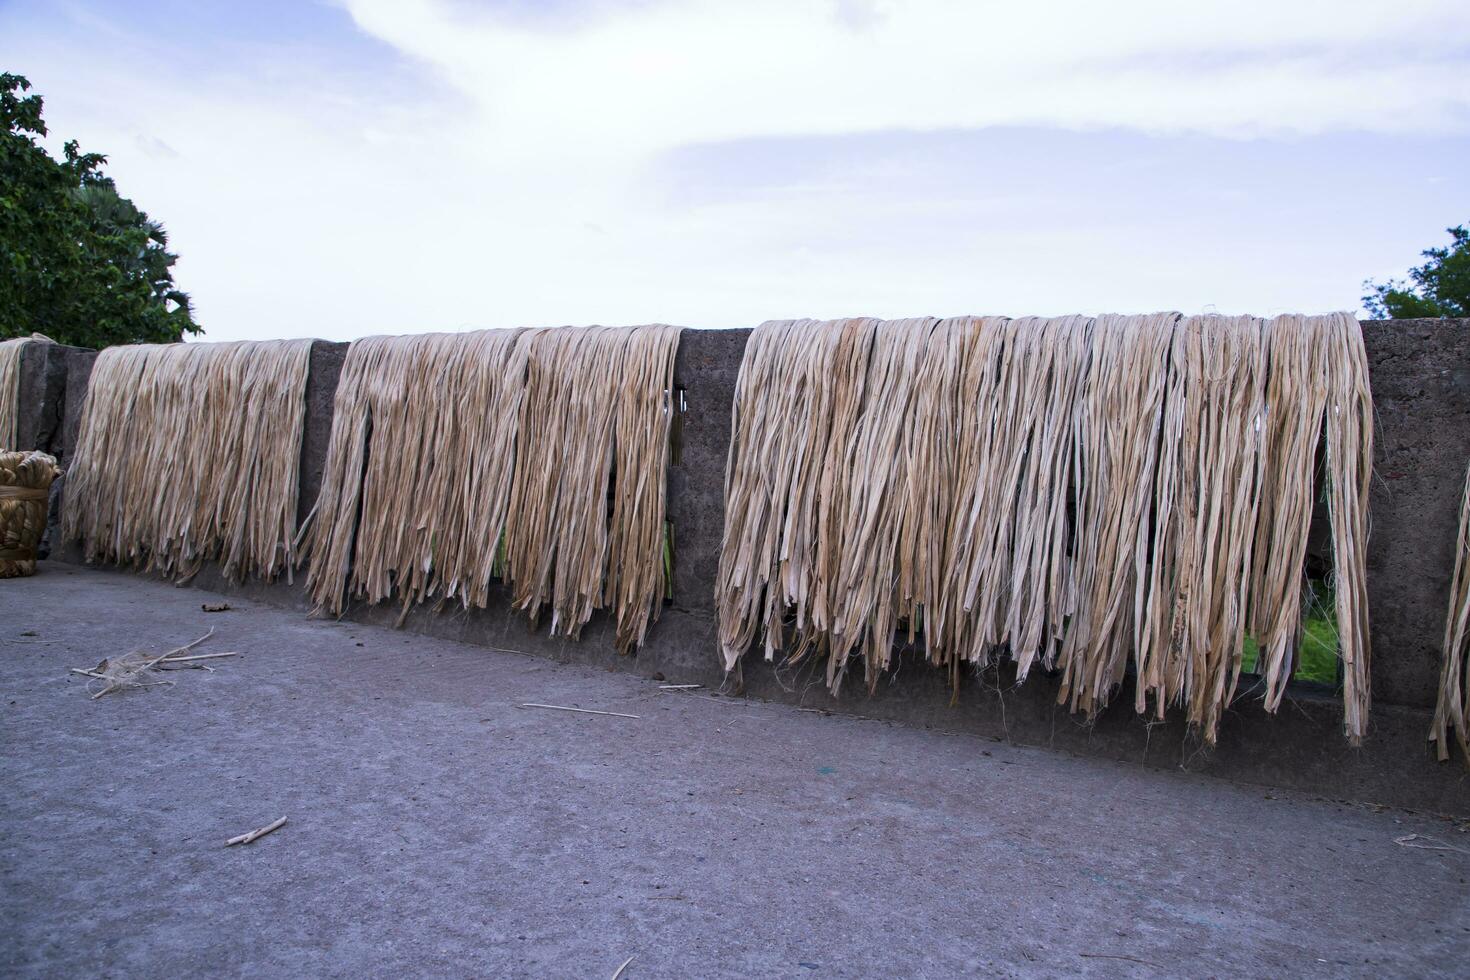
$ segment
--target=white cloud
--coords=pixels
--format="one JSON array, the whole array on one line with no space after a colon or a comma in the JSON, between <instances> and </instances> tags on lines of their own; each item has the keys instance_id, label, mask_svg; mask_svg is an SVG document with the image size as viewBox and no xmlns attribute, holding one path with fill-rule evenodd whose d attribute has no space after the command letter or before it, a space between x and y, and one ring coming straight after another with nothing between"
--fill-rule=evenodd
<instances>
[{"instance_id":1,"label":"white cloud","mask_svg":"<svg viewBox=\"0 0 1470 980\"><path fill-rule=\"evenodd\" d=\"M121 189L169 226L181 277L213 339L298 335L346 338L369 333L553 323L674 321L694 326L740 326L777 316L1221 308L1261 310L1353 306L1359 278L1401 269L1455 215L1442 202L1465 197L1463 175L1414 198L1415 160L1394 158L1393 141L1420 134L1463 134L1470 123L1470 18L1461 2L1209 3L1053 3L727 2L462 6L420 0L347 0L353 24L390 47L347 55L322 49L332 38L273 40L186 39L184 66L157 57L157 40L102 11L55 19L49 32L10 30L0 9L0 58L38 84L54 134L109 153ZM1372 132L1396 170L1341 190L1343 223L1397 180L1396 227L1360 237L1308 227L1255 233L1279 220L1280 194L1261 187L1204 188L1151 199L1148 181L1190 183L1187 174L1140 174L1078 194L1075 168L1108 168L1115 160L1079 160L1021 188L1014 168L994 186L962 150L948 168L920 166L939 151L913 131L972 130L1019 123L1054 129L1302 138L1345 130ZM872 141L781 186L749 181L742 194L720 194L686 168L751 146L750 167L775 170L772 157L866 133ZM1125 219L1085 195L1138 190ZM1236 225L1199 230L1190 219L1239 213ZM701 147L682 168L668 162L693 144ZM1116 152L1147 152L1144 139Z\"/></svg>"},{"instance_id":2,"label":"white cloud","mask_svg":"<svg viewBox=\"0 0 1470 980\"><path fill-rule=\"evenodd\" d=\"M1034 124L1085 128L1115 126L1236 136L1267 132L1315 133L1345 128L1392 132L1456 130L1470 118L1470 8L1458 0L1333 0L1324 3L1294 0L979 2L968 0L854 3L825 0L755 0L641 4L557 31L496 15L497 5L482 8L431 0L344 0L361 28L431 66L480 105L485 131L530 137L535 146L566 146L589 142L633 152L665 146L758 136Z\"/></svg>"}]
</instances>

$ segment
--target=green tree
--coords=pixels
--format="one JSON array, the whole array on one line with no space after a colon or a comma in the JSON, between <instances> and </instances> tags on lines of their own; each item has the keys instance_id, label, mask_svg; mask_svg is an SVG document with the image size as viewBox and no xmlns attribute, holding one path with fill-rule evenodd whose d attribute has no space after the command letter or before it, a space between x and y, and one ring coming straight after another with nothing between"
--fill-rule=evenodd
<instances>
[{"instance_id":1,"label":"green tree","mask_svg":"<svg viewBox=\"0 0 1470 980\"><path fill-rule=\"evenodd\" d=\"M1366 311L1374 318L1459 317L1470 316L1470 230L1464 225L1447 228L1452 240L1448 248L1431 248L1420 253L1429 261L1408 271L1409 281L1393 280L1381 284L1368 280L1362 284L1369 291L1363 298Z\"/></svg>"},{"instance_id":2,"label":"green tree","mask_svg":"<svg viewBox=\"0 0 1470 980\"><path fill-rule=\"evenodd\" d=\"M0 310L0 338L42 333L59 342L97 348L124 343L177 341L202 331L193 319L188 295L175 288L171 271L177 257L168 251L164 228L117 191L113 181L101 172L106 156L80 152L75 140L64 144L64 160L53 159L35 140L47 134L40 95L26 95L31 85L24 77L0 72Z\"/></svg>"}]
</instances>

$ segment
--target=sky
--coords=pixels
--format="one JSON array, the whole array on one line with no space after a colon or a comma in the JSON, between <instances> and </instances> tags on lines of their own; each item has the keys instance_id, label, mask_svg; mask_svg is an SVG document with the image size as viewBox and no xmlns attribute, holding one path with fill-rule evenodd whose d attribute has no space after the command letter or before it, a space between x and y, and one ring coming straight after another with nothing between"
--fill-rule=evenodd
<instances>
[{"instance_id":1,"label":"sky","mask_svg":"<svg viewBox=\"0 0 1470 980\"><path fill-rule=\"evenodd\" d=\"M0 0L0 69L26 75L43 98L54 152L69 138L106 155L120 190L168 228L179 285L191 294L207 340L328 337L495 327L663 322L695 327L751 326L771 318L1130 312L1280 313L1359 309L1363 279L1402 275L1452 225L1470 221L1470 4L1460 0L1111 0L724 0L311 0L216 3L205 0Z\"/></svg>"}]
</instances>

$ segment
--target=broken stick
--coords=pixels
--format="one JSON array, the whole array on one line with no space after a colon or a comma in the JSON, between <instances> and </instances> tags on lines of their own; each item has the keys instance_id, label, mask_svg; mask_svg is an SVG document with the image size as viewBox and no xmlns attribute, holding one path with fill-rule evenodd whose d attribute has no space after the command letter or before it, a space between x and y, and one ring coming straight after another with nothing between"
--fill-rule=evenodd
<instances>
[{"instance_id":1,"label":"broken stick","mask_svg":"<svg viewBox=\"0 0 1470 980\"><path fill-rule=\"evenodd\" d=\"M287 817L284 816L270 824L227 840L225 846L231 846L239 844L248 844L278 829L287 823Z\"/></svg>"}]
</instances>

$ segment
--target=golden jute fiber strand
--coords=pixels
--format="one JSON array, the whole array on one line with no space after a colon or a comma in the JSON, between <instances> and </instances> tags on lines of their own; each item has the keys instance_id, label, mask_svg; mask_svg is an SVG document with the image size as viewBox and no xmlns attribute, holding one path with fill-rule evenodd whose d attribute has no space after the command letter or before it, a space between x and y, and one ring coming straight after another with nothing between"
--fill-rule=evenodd
<instances>
[{"instance_id":1,"label":"golden jute fiber strand","mask_svg":"<svg viewBox=\"0 0 1470 980\"><path fill-rule=\"evenodd\" d=\"M206 561L217 561L226 577L272 579L294 567L299 465L311 340L257 342L119 346L101 351L94 365L82 411L75 456L69 468L63 514L63 537L81 542L86 560L127 564L187 579Z\"/></svg>"},{"instance_id":2,"label":"golden jute fiber strand","mask_svg":"<svg viewBox=\"0 0 1470 980\"><path fill-rule=\"evenodd\" d=\"M1463 492L1459 528L1444 636L1442 669L1438 700L1429 739L1436 744L1438 759L1445 762L1449 757L1451 740L1459 744L1465 763L1470 764L1470 471L1468 471Z\"/></svg>"},{"instance_id":3,"label":"golden jute fiber strand","mask_svg":"<svg viewBox=\"0 0 1470 980\"><path fill-rule=\"evenodd\" d=\"M1035 664L1060 671L1060 701L1085 714L1098 712L1132 668L1136 711L1158 714L1177 704L1210 743L1237 689L1247 633L1257 636L1268 709L1279 705L1299 637L1305 549L1320 436L1331 512L1344 668L1345 730L1355 742L1366 729L1368 699L1365 550L1372 441L1366 361L1356 323L1350 316L1255 318L1163 315L885 321L772 321L751 335L737 387L726 481L726 523L716 595L724 663L731 671L760 634L768 660L825 656L828 685L835 693L853 656L861 658L870 690L890 663L896 635L921 643L930 662L955 672L1008 653L1022 681Z\"/></svg>"},{"instance_id":4,"label":"golden jute fiber strand","mask_svg":"<svg viewBox=\"0 0 1470 980\"><path fill-rule=\"evenodd\" d=\"M395 596L405 613L415 604L435 599L484 608L496 578L511 582L513 603L535 617L549 606L552 632L575 637L597 609L613 609L621 652L639 647L659 613L666 584L663 557L673 364L679 328L658 326L505 330L368 338L350 346L341 377L319 503L309 530L309 590L318 609L338 616L352 599L376 603Z\"/></svg>"}]
</instances>

